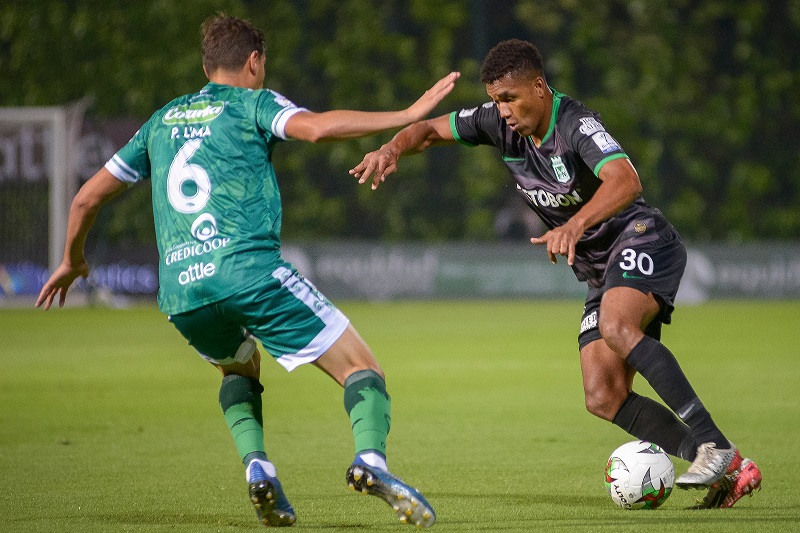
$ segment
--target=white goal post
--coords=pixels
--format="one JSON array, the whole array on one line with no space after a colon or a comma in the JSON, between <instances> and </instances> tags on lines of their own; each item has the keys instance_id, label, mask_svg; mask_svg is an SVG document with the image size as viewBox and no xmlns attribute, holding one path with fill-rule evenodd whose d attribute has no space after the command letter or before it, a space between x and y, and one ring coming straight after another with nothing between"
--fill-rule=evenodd
<instances>
[{"instance_id":1,"label":"white goal post","mask_svg":"<svg viewBox=\"0 0 800 533\"><path fill-rule=\"evenodd\" d=\"M51 272L60 264L63 254L69 207L78 187L78 180L75 172L79 138L84 113L89 104L88 98L65 106L0 108L0 181L26 181L47 180L48 194L47 266ZM0 243L3 246L13 246L13 243ZM45 166L41 170L36 166Z\"/></svg>"}]
</instances>

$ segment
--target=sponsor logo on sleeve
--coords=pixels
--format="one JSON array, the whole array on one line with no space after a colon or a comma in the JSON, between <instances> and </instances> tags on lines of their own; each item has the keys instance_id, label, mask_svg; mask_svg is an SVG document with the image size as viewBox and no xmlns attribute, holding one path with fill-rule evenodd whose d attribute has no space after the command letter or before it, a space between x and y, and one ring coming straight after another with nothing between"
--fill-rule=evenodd
<instances>
[{"instance_id":1,"label":"sponsor logo on sleeve","mask_svg":"<svg viewBox=\"0 0 800 533\"><path fill-rule=\"evenodd\" d=\"M607 133L603 131L595 133L591 138L600 149L604 153L609 153L615 151L621 150L621 148L617 142L612 136Z\"/></svg>"},{"instance_id":2,"label":"sponsor logo on sleeve","mask_svg":"<svg viewBox=\"0 0 800 533\"><path fill-rule=\"evenodd\" d=\"M582 125L579 127L579 131L585 135L590 136L597 132L605 131L603 125L593 117L584 117L579 119Z\"/></svg>"},{"instance_id":3,"label":"sponsor logo on sleeve","mask_svg":"<svg viewBox=\"0 0 800 533\"><path fill-rule=\"evenodd\" d=\"M296 107L296 105L290 100L281 94L274 91L270 90L274 97L274 102L279 105L283 107Z\"/></svg>"},{"instance_id":4,"label":"sponsor logo on sleeve","mask_svg":"<svg viewBox=\"0 0 800 533\"><path fill-rule=\"evenodd\" d=\"M459 112L458 116L461 118L466 118L471 116L476 112L478 108L476 106L475 108L467 109L463 109Z\"/></svg>"}]
</instances>

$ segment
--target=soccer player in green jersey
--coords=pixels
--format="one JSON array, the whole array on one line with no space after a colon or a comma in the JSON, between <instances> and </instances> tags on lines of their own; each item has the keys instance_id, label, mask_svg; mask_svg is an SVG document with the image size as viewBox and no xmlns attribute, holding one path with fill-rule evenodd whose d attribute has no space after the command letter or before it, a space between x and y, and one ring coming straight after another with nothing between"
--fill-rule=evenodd
<instances>
[{"instance_id":1,"label":"soccer player in green jersey","mask_svg":"<svg viewBox=\"0 0 800 533\"><path fill-rule=\"evenodd\" d=\"M670 322L675 298L686 263L686 250L677 232L659 210L643 201L639 176L619 143L609 134L597 113L575 100L550 88L544 78L542 56L533 44L515 39L498 43L484 60L480 76L492 101L408 126L350 171L363 184L371 178L373 189L396 169L400 156L419 152L432 145L460 143L470 146L485 145L495 146L513 178L521 197L550 230L530 242L545 246L552 262L563 254L579 280L587 282L589 288L578 337L587 409L594 415L610 421L639 439L655 442L669 453L692 462L687 472L675 480L681 488L709 488L701 507L729 507L761 485L761 474L754 462L742 456L716 425L668 348L660 342L661 326ZM642 375L670 409L631 390L635 373Z\"/></svg>"},{"instance_id":2,"label":"soccer player in green jersey","mask_svg":"<svg viewBox=\"0 0 800 533\"><path fill-rule=\"evenodd\" d=\"M459 75L456 71L444 77L405 110L389 112L332 111L315 113L298 106L278 93L262 88L265 76L264 34L245 20L219 15L207 19L202 25L202 65L209 81L199 92L178 97L156 112L118 153L80 189L70 209L64 260L41 290L36 305L49 309L58 294L62 307L71 283L90 272L83 251L86 236L100 208L133 184L150 177L157 243L160 255L158 306L201 356L223 372L219 402L245 469L250 496L260 520L267 526L291 526L296 516L277 478L275 466L267 459L263 434L259 352L255 339L288 371L310 362L344 387L344 404L352 424L356 459L347 471L349 487L381 498L391 505L402 522L427 527L435 522L435 511L420 493L387 471L386 440L390 425L390 400L380 365L346 317L280 256L281 201L272 161L273 148L281 141L295 139L313 142L357 137L407 125L424 118L452 89Z\"/></svg>"}]
</instances>

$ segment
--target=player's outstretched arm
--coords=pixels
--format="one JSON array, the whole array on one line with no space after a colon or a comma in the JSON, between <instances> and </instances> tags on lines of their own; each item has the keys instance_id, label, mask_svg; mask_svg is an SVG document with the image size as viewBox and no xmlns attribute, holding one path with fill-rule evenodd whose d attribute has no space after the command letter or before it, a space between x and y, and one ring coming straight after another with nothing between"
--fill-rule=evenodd
<instances>
[{"instance_id":1,"label":"player's outstretched arm","mask_svg":"<svg viewBox=\"0 0 800 533\"><path fill-rule=\"evenodd\" d=\"M412 124L396 134L394 138L377 150L366 154L361 162L348 172L356 178L360 184L366 183L372 175L372 190L377 189L378 185L384 181L386 177L396 171L399 158L403 155L422 152L430 146L455 143L455 140L449 127L449 115L444 115L436 118Z\"/></svg>"},{"instance_id":2,"label":"player's outstretched arm","mask_svg":"<svg viewBox=\"0 0 800 533\"><path fill-rule=\"evenodd\" d=\"M408 114L408 121L402 124L404 126L422 120L430 114L433 110L453 89L456 81L460 76L460 72L452 72L447 75L438 81L428 90L413 104L406 110Z\"/></svg>"},{"instance_id":3,"label":"player's outstretched arm","mask_svg":"<svg viewBox=\"0 0 800 533\"><path fill-rule=\"evenodd\" d=\"M63 307L69 287L79 277L88 277L89 269L84 257L84 246L87 233L93 224L101 207L126 189L127 185L113 176L107 169L103 168L89 180L81 188L72 203L68 219L67 236L63 261L43 287L36 302L36 307L44 306L45 311L50 308L56 296L59 295L59 306Z\"/></svg>"},{"instance_id":4,"label":"player's outstretched arm","mask_svg":"<svg viewBox=\"0 0 800 533\"><path fill-rule=\"evenodd\" d=\"M331 141L365 136L387 130L402 127L420 120L429 114L443 98L451 92L460 73L452 72L438 81L413 104L406 109L397 111L375 112L348 110L335 110L318 113L307 111L297 113L287 120L285 131L289 138L314 142Z\"/></svg>"}]
</instances>

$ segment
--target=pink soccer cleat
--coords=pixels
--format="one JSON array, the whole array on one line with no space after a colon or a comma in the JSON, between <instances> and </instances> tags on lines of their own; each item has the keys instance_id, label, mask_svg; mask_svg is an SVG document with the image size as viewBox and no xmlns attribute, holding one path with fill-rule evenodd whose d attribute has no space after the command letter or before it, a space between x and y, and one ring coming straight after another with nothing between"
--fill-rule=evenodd
<instances>
[{"instance_id":1,"label":"pink soccer cleat","mask_svg":"<svg viewBox=\"0 0 800 533\"><path fill-rule=\"evenodd\" d=\"M754 462L748 458L744 458L741 465L734 478L730 489L727 495L720 505L721 508L730 508L740 499L746 495L752 496L752 492L761 489L762 475L760 470Z\"/></svg>"},{"instance_id":2,"label":"pink soccer cleat","mask_svg":"<svg viewBox=\"0 0 800 533\"><path fill-rule=\"evenodd\" d=\"M745 495L752 495L753 491L761 489L762 474L756 464L748 458L741 458L738 451L724 477L710 487L705 497L694 509L730 508Z\"/></svg>"}]
</instances>

